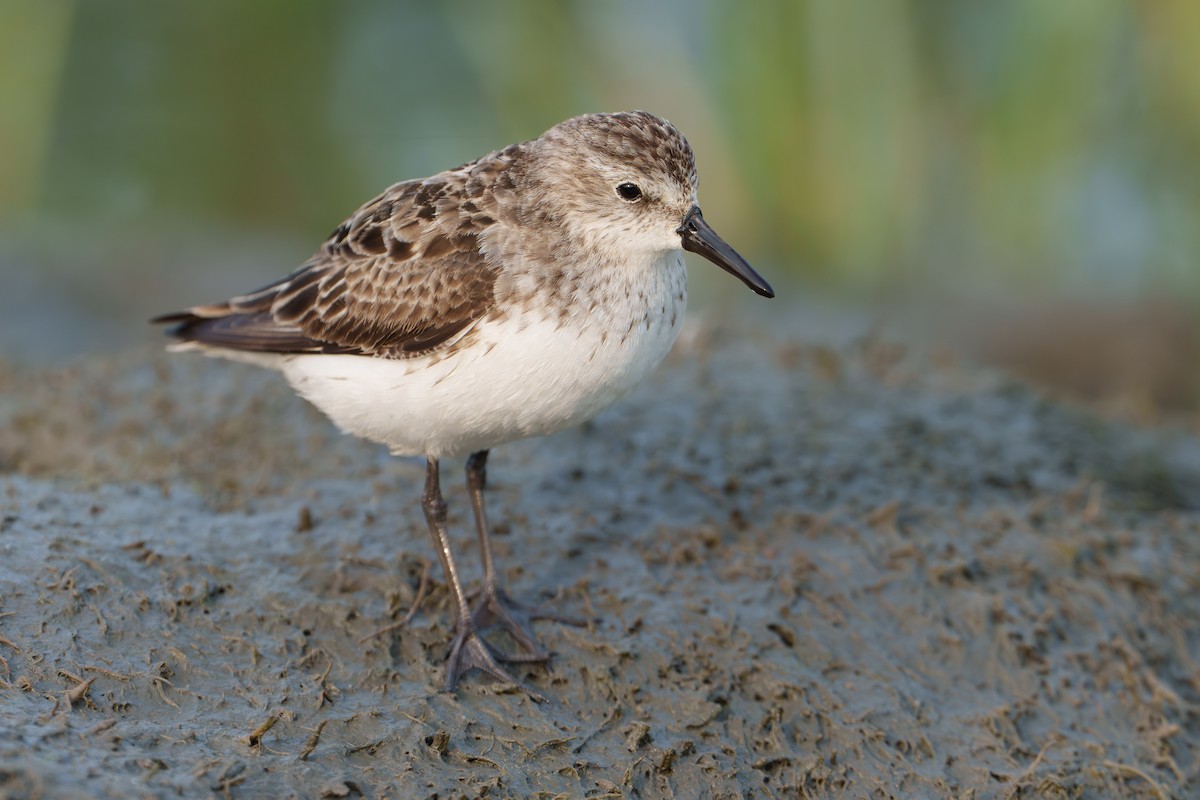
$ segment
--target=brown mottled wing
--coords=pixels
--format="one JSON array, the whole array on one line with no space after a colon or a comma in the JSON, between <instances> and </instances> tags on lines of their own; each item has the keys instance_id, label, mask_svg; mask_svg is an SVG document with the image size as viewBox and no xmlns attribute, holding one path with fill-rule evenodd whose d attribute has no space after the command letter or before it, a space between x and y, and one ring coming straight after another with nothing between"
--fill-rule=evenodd
<instances>
[{"instance_id":1,"label":"brown mottled wing","mask_svg":"<svg viewBox=\"0 0 1200 800\"><path fill-rule=\"evenodd\" d=\"M298 271L260 290L217 305L199 306L153 320L178 323L168 333L182 340L215 347L261 352L294 353L347 353L398 358L420 354L445 343L485 314L493 306L496 271L481 251L478 236L496 220L485 211L492 199L480 191L482 171L493 175L507 164L506 153L499 153L460 169L425 180L397 184L366 205L336 230L313 258Z\"/></svg>"}]
</instances>

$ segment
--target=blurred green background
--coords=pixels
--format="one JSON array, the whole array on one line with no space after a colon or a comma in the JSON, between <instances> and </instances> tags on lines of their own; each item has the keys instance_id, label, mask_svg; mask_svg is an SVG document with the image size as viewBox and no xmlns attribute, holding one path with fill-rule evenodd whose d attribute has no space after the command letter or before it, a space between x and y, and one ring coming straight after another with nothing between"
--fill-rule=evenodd
<instances>
[{"instance_id":1,"label":"blurred green background","mask_svg":"<svg viewBox=\"0 0 1200 800\"><path fill-rule=\"evenodd\" d=\"M1140 373L1120 379L1153 402L1195 407L1198 390L1200 279L1200 4L1189 0L1006 0L826 0L822 2L386 2L382 0L207 0L203 3L0 0L0 264L10 290L0 300L0 343L9 358L60 359L79 351L148 340L147 315L248 290L294 268L352 210L392 182L453 166L582 112L644 108L668 117L687 134L698 154L705 216L781 290L772 313L795 316L817 307L867 308L869 317L893 313L997 361L1024 369L1065 339L1067 352L1044 369L1051 378L1084 356L1098 359L1093 382L1167 352L1171 387ZM697 300L702 309L745 301L718 272L696 268Z\"/></svg>"}]
</instances>

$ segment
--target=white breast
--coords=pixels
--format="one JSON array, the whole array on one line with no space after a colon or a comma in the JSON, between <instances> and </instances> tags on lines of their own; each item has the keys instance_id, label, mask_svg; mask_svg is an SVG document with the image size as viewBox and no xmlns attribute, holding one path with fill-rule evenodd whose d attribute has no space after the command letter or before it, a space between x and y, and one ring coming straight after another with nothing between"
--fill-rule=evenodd
<instances>
[{"instance_id":1,"label":"white breast","mask_svg":"<svg viewBox=\"0 0 1200 800\"><path fill-rule=\"evenodd\" d=\"M287 357L279 366L295 390L323 411L345 432L386 445L396 455L455 456L490 448L512 440L556 432L584 421L629 392L669 351L679 331L686 302L686 283L681 254L673 253L650 268L631 273L631 281L604 286L605 297L576 298L570 314L563 316L558 308L536 303L508 308L505 318L480 321L468 344L447 355L397 360L348 355L302 355Z\"/></svg>"}]
</instances>

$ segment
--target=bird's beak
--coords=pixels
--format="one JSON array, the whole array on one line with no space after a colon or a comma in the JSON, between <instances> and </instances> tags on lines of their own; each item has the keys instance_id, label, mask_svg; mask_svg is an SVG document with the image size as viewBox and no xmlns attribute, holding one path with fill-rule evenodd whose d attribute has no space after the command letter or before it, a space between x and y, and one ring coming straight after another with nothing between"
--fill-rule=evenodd
<instances>
[{"instance_id":1,"label":"bird's beak","mask_svg":"<svg viewBox=\"0 0 1200 800\"><path fill-rule=\"evenodd\" d=\"M704 219L698 206L694 206L686 215L677 231L680 235L683 249L699 254L739 279L759 295L769 298L774 297L774 292L770 286L735 250L722 239Z\"/></svg>"}]
</instances>

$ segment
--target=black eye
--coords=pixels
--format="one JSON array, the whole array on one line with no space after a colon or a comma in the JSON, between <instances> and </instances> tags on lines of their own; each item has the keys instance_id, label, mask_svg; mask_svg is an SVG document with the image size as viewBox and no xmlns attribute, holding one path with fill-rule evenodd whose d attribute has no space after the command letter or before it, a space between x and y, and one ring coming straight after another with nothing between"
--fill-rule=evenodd
<instances>
[{"instance_id":1,"label":"black eye","mask_svg":"<svg viewBox=\"0 0 1200 800\"><path fill-rule=\"evenodd\" d=\"M626 182L621 184L616 187L616 191L621 198L627 201L633 202L642 198L642 190L635 184Z\"/></svg>"}]
</instances>

